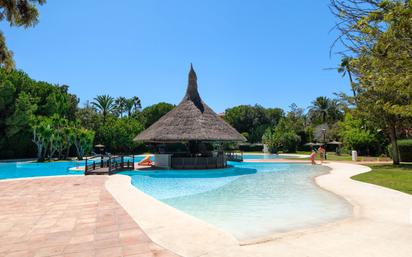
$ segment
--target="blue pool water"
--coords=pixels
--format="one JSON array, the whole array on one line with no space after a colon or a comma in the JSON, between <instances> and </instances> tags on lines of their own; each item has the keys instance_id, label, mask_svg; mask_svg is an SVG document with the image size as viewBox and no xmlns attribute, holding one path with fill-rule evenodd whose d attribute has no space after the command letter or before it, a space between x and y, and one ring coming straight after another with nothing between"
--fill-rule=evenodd
<instances>
[{"instance_id":1,"label":"blue pool water","mask_svg":"<svg viewBox=\"0 0 412 257\"><path fill-rule=\"evenodd\" d=\"M234 167L228 169L228 174L224 170L206 171L161 171L153 173L129 174L132 178L132 184L139 189L157 199L232 234L239 239L249 239L261 237L274 233L287 231L325 223L350 216L352 212L351 206L341 198L320 188L314 183L313 178L328 171L326 167L303 164L271 163L246 163L233 163Z\"/></svg>"},{"instance_id":2,"label":"blue pool water","mask_svg":"<svg viewBox=\"0 0 412 257\"><path fill-rule=\"evenodd\" d=\"M0 179L26 178L31 177L49 176L72 175L83 175L83 171L69 171L70 168L84 165L84 161L69 161L49 162L41 163L25 161L25 162L6 161L2 161L0 164ZM143 156L135 156L135 162L138 162L144 158ZM100 163L100 159L96 159L96 163ZM131 162L133 158L129 158Z\"/></svg>"},{"instance_id":3,"label":"blue pool water","mask_svg":"<svg viewBox=\"0 0 412 257\"><path fill-rule=\"evenodd\" d=\"M51 176L61 175L65 175L84 174L82 173L69 171L69 168L75 167L79 165L83 165L83 162L69 161L63 161L61 162L40 163L30 162L0 162L0 179L23 178L28 177Z\"/></svg>"}]
</instances>

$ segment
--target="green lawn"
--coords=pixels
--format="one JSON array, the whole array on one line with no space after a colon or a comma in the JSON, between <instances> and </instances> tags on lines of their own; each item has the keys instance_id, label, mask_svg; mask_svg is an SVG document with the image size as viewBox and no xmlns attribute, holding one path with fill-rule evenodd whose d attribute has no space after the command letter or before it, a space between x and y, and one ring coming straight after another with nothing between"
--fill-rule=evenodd
<instances>
[{"instance_id":1,"label":"green lawn","mask_svg":"<svg viewBox=\"0 0 412 257\"><path fill-rule=\"evenodd\" d=\"M368 165L372 170L372 171L354 176L353 175L352 179L382 186L394 189L405 193L412 194L412 164L408 164L394 165L386 165L378 164Z\"/></svg>"}]
</instances>

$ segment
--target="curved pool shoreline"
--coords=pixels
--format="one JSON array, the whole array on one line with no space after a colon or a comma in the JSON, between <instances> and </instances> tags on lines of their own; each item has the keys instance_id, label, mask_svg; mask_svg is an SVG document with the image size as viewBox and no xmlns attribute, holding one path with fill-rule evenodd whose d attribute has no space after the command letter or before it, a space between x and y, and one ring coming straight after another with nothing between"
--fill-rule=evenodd
<instances>
[{"instance_id":1,"label":"curved pool shoreline","mask_svg":"<svg viewBox=\"0 0 412 257\"><path fill-rule=\"evenodd\" d=\"M353 207L354 211L352 217L314 227L283 233L279 233L255 240L242 242L237 241L233 236L208 224L171 207L147 195L131 185L129 177L122 175L112 175L106 183L106 188L148 235L151 239L164 247L183 256L271 256L278 254L284 256L328 256L331 247L334 251L334 256L349 256L348 251L351 251L350 256L365 256L365 252L351 250L353 245L359 245L358 240L364 240L363 247L369 251L376 252L375 256L387 256L388 251L396 251L396 247L392 247L385 243L386 230L394 231L394 222L403 224L395 227L397 235L402 235L404 240L412 239L412 235L406 226L407 222L408 206L412 207L412 196L393 190L352 180L351 176L370 171L369 167L353 164L331 162L323 164L331 168L330 173L318 176L314 180L318 186L335 194L347 200ZM412 249L412 245L403 242L401 251L405 253ZM377 246L368 245L372 238L381 244ZM380 195L380 201L376 202L376 195ZM398 202L392 201L395 196ZM294 244L293 250L289 247ZM385 221L389 224L381 224ZM397 256L409 256L400 254ZM325 255L320 253L324 251Z\"/></svg>"},{"instance_id":2,"label":"curved pool shoreline","mask_svg":"<svg viewBox=\"0 0 412 257\"><path fill-rule=\"evenodd\" d=\"M125 174L132 177L132 184L141 191L164 203L226 231L233 235L240 241L251 240L272 234L285 232L336 221L352 215L352 206L346 201L337 195L318 187L315 183L315 177L329 172L330 168L323 166L317 166L295 163L244 163L235 163L233 167L217 173L221 174L216 176L214 171L201 172L197 170L181 171L163 171L155 172L152 177L150 173L133 173Z\"/></svg>"}]
</instances>

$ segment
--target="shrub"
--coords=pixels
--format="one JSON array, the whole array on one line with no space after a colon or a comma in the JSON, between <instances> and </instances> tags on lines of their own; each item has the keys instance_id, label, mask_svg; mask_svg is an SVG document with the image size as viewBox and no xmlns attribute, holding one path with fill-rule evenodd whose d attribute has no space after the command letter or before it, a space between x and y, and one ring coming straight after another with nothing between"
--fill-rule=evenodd
<instances>
[{"instance_id":1,"label":"shrub","mask_svg":"<svg viewBox=\"0 0 412 257\"><path fill-rule=\"evenodd\" d=\"M274 152L281 151L291 153L296 151L299 144L301 140L300 136L297 135L293 128L293 124L290 119L282 118L277 126L273 129L268 128L265 132L262 138L262 142L268 146L270 152Z\"/></svg>"},{"instance_id":2,"label":"shrub","mask_svg":"<svg viewBox=\"0 0 412 257\"><path fill-rule=\"evenodd\" d=\"M397 141L400 154L400 160L403 162L412 162L412 139L403 139ZM391 156L392 151L392 147L390 144L388 147L388 151Z\"/></svg>"}]
</instances>

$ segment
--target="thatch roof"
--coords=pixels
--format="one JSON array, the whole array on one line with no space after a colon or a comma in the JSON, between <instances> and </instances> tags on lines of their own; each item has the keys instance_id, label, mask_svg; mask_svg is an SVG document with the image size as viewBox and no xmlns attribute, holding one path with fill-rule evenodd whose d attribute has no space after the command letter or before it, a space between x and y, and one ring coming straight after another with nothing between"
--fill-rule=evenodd
<instances>
[{"instance_id":1,"label":"thatch roof","mask_svg":"<svg viewBox=\"0 0 412 257\"><path fill-rule=\"evenodd\" d=\"M135 141L151 142L155 143L166 142L201 141L246 141L246 139L220 117L208 106L203 102L198 92L197 85L197 77L192 65L189 74L189 80L186 94L179 105L169 112L148 128L135 137Z\"/></svg>"}]
</instances>

